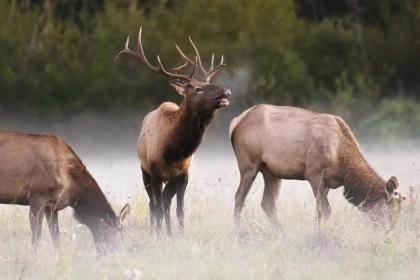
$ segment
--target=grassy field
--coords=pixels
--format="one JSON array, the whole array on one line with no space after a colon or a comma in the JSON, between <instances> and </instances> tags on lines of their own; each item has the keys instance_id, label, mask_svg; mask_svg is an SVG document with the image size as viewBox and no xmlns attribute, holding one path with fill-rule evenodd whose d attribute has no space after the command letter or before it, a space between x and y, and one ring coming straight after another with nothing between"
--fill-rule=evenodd
<instances>
[{"instance_id":1,"label":"grassy field","mask_svg":"<svg viewBox=\"0 0 420 280\"><path fill-rule=\"evenodd\" d=\"M202 152L195 159L186 197L186 230L182 236L176 229L174 237L158 236L149 230L148 201L141 185L135 157L128 159L114 159L110 161L81 156L108 195L116 210L128 199L119 193L131 193L132 212L125 226L124 240L120 249L106 256L98 257L90 233L73 219L71 210L62 211L59 216L62 239L60 254L54 252L46 224L39 250L34 254L30 244L30 232L27 207L0 205L0 279L236 279L420 279L420 202L416 199L407 201L402 218L393 230L385 231L371 226L364 215L344 200L339 189L330 195L333 214L329 221L323 224L320 232L316 230L314 220L314 200L306 183L285 181L278 204L278 214L287 233L286 238L282 238L272 230L259 205L262 193L262 183L259 177L248 198L239 235L234 234L232 222L233 196L239 178L231 153L224 158ZM370 153L368 157L386 178L391 173L398 176L402 185L414 184L419 173L420 161L418 150L404 153Z\"/></svg>"}]
</instances>

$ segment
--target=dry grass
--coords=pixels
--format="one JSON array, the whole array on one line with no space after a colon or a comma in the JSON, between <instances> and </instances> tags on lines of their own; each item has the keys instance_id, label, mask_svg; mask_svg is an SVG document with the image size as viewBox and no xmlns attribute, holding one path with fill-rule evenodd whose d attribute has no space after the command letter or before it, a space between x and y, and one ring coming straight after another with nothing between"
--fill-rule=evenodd
<instances>
[{"instance_id":1,"label":"dry grass","mask_svg":"<svg viewBox=\"0 0 420 280\"><path fill-rule=\"evenodd\" d=\"M232 222L233 196L238 179L236 168L232 157L217 161L217 154L211 161L199 156L194 165L186 197L186 230L183 236L176 231L174 237L158 236L149 230L147 200L143 188L135 186L139 179L137 159L112 163L102 161L86 160L87 165L104 189L124 194L135 193L131 201L133 211L125 228L125 237L121 248L114 253L98 258L90 233L73 219L71 210L62 211L59 216L62 233L61 253L55 254L46 225L38 253L33 252L30 243L30 232L27 208L15 206L0 206L0 265L1 279L243 279L420 279L420 202L415 199L413 208L409 200L405 205L405 211L398 225L391 232L372 227L364 215L344 200L339 190L330 194L333 214L329 221L322 226L322 231L318 232L314 225L314 200L306 183L285 183L278 205L278 213L288 237L283 239L272 230L259 204L262 192L260 177L249 195L243 217L241 230L238 236L234 234ZM389 162L381 165L380 174L396 174L402 183L410 185L416 181L419 163L406 160L407 156L412 157L413 153L400 158L390 154L387 158L372 156L374 163ZM124 205L125 199L117 200L108 194L114 204ZM122 187L130 185L131 192ZM396 166L400 166L396 173Z\"/></svg>"},{"instance_id":2,"label":"dry grass","mask_svg":"<svg viewBox=\"0 0 420 280\"><path fill-rule=\"evenodd\" d=\"M314 279L364 279L368 278L387 279L418 279L420 275L420 223L418 206L413 214L408 208L396 229L387 232L373 227L367 222L366 218L353 207L341 202L330 221L324 224L321 232L317 232L314 227L312 204L281 203L278 212L287 214L282 215L283 224L288 234L285 240L273 232L259 208L245 213L243 225L239 237L233 233L230 205L226 205L221 201L192 200L188 206L187 229L184 235L178 235L172 238L152 234L148 227L148 213L144 207L137 207L125 229L125 239L121 248L112 254L98 258L88 231L83 227L78 227L69 210L60 216L63 229L62 247L59 255L54 253L48 234L44 234L38 253L33 253L30 244L30 234L26 211L17 208L4 210L0 220L1 233L0 258L0 269L3 279L29 278L34 279L90 279L94 278L109 279L172 279L176 278L197 279L253 279L257 278Z\"/></svg>"}]
</instances>

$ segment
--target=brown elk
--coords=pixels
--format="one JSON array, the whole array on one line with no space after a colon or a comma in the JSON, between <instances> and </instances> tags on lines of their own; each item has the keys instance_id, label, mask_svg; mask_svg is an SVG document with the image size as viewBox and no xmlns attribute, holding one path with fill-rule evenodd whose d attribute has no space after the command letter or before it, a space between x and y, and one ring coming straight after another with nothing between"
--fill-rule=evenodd
<instances>
[{"instance_id":1,"label":"brown elk","mask_svg":"<svg viewBox=\"0 0 420 280\"><path fill-rule=\"evenodd\" d=\"M276 106L261 104L251 108L232 120L230 127L231 142L237 159L240 172L240 184L235 196L234 216L237 227L245 199L257 174L261 171L264 181L264 191L261 205L274 227L281 229L276 213L275 202L279 195L281 179L305 180L309 181L316 199L316 217L319 225L321 217L328 218L331 212L329 203L327 198L328 190L344 186L344 195L349 202L370 213L372 218L382 221L390 221L392 211L399 208L400 203L405 198L397 192L398 183L395 177L391 177L387 182L382 179L368 163L362 154L356 139L347 125L340 117L328 114L319 113L299 108L282 106Z\"/></svg>"},{"instance_id":2,"label":"brown elk","mask_svg":"<svg viewBox=\"0 0 420 280\"><path fill-rule=\"evenodd\" d=\"M157 56L158 66L151 65L145 56L142 44L141 33L141 26L138 37L138 52L130 51L128 37L124 49L118 54L116 58L125 53L139 60L154 72L162 74L169 78L169 84L184 98L180 105L170 102L164 102L156 109L148 113L143 120L140 134L138 140L138 155L140 160L144 184L150 200L150 223L160 231L163 215L165 218L167 233L171 234L170 208L172 198L177 194L177 217L181 231L184 226L184 196L188 179L188 172L192 155L199 145L201 141L206 128L214 117L216 110L229 104L228 98L231 93L229 89L218 87L212 83L212 79L223 65L223 55L218 66L214 68L214 54L212 58L211 65L208 71L203 67L200 54L190 37L190 42L195 52L195 60L188 58L176 44L176 48L185 62L182 66L174 68L174 72L169 72L163 68L159 55ZM189 75L178 74L179 70L190 65L193 69ZM196 67L200 72L201 80L195 77ZM162 183L166 183L165 187L162 192Z\"/></svg>"},{"instance_id":3,"label":"brown elk","mask_svg":"<svg viewBox=\"0 0 420 280\"><path fill-rule=\"evenodd\" d=\"M126 217L130 208L128 204L122 209L119 216L115 214L105 196L82 162L69 145L56 135L30 134L8 131L1 131L0 136L0 204L6 204L29 205L30 211L30 223L32 234L32 243L36 249L42 230L42 222L45 215L55 247L59 248L59 237L58 212L70 205L74 210L75 218L91 230L97 247L101 251L107 248L103 245L111 245L122 228L120 220Z\"/></svg>"}]
</instances>

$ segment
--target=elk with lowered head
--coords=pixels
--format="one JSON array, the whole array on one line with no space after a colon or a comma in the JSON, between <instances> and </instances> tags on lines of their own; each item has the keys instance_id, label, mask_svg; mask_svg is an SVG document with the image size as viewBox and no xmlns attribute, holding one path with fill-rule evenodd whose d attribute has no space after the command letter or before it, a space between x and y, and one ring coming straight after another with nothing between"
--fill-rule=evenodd
<instances>
[{"instance_id":1,"label":"elk with lowered head","mask_svg":"<svg viewBox=\"0 0 420 280\"><path fill-rule=\"evenodd\" d=\"M310 182L316 201L316 213L318 224L321 217L328 218L331 212L329 203L327 198L328 190L344 186L344 195L347 200L361 209L369 213L371 218L378 222L389 222L399 210L401 202L405 199L397 190L398 184L396 177L392 177L387 181L381 178L369 164L363 155L356 139L348 126L340 117L328 114L324 114L294 107L265 105L261 104L248 109L239 116L233 119L230 125L231 142L237 159L240 172L240 184L235 196L234 218L238 227L245 199L257 174L261 171L264 181L264 191L261 205L274 227L281 229L276 213L275 202L279 195L281 179L306 180Z\"/></svg>"},{"instance_id":2,"label":"elk with lowered head","mask_svg":"<svg viewBox=\"0 0 420 280\"><path fill-rule=\"evenodd\" d=\"M8 131L1 131L0 136L0 204L7 204L28 205L30 209L30 224L32 232L32 243L36 249L41 234L43 218L45 214L54 245L59 248L59 237L58 212L70 205L74 210L75 218L91 230L96 244L99 251L103 252L107 245L113 245L122 228L121 220L127 216L130 208L128 204L122 209L119 216L116 215L105 196L80 159L68 144L58 137L53 135L35 134L30 134Z\"/></svg>"},{"instance_id":3,"label":"elk with lowered head","mask_svg":"<svg viewBox=\"0 0 420 280\"><path fill-rule=\"evenodd\" d=\"M127 54L145 64L151 71L168 76L170 85L184 98L180 105L170 102L164 102L156 109L148 113L143 120L137 146L145 188L149 197L150 217L151 223L159 232L164 215L168 235L171 234L170 208L172 198L177 195L177 207L176 212L180 229L184 228L184 196L188 180L188 171L193 153L199 146L206 128L213 119L217 109L228 106L228 98L231 93L229 89L216 86L211 80L224 64L222 55L219 65L214 68L214 54L212 58L210 67L208 71L203 67L200 54L190 37L190 42L195 52L195 60L188 58L176 44L177 49L185 63L181 66L174 68L172 72L165 70L158 55L157 58L158 66L153 66L146 57L142 45L142 31L141 26L138 36L138 53L129 49L129 37L124 48L117 56ZM179 70L188 66L192 68L189 75L179 74ZM162 183L166 184L162 191Z\"/></svg>"}]
</instances>

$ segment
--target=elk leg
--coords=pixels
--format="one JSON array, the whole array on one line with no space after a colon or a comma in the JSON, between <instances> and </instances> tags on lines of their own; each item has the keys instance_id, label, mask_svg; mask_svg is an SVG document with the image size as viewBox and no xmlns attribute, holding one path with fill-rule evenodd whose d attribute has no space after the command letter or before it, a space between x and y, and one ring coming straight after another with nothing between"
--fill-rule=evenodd
<instances>
[{"instance_id":1,"label":"elk leg","mask_svg":"<svg viewBox=\"0 0 420 280\"><path fill-rule=\"evenodd\" d=\"M49 228L51 237L54 244L54 246L57 250L59 249L60 241L60 236L58 220L58 212L53 209L51 209L47 208L46 210L45 208L45 215Z\"/></svg>"},{"instance_id":2,"label":"elk leg","mask_svg":"<svg viewBox=\"0 0 420 280\"><path fill-rule=\"evenodd\" d=\"M163 215L162 194L162 181L158 179L152 177L151 184L146 187L146 190L148 194L149 198L150 218L151 226L153 227L159 232L161 228Z\"/></svg>"},{"instance_id":3,"label":"elk leg","mask_svg":"<svg viewBox=\"0 0 420 280\"><path fill-rule=\"evenodd\" d=\"M185 175L178 178L177 178L176 182L177 202L177 207L176 211L178 223L181 231L183 231L184 227L184 214L185 216L184 209L184 197L186 189L186 187L188 183L188 175Z\"/></svg>"},{"instance_id":4,"label":"elk leg","mask_svg":"<svg viewBox=\"0 0 420 280\"><path fill-rule=\"evenodd\" d=\"M151 186L147 187L146 186L146 191L149 197L149 208L150 220L150 224L151 228L155 228L156 227L155 220L155 209L153 199L153 192L151 188Z\"/></svg>"},{"instance_id":5,"label":"elk leg","mask_svg":"<svg viewBox=\"0 0 420 280\"><path fill-rule=\"evenodd\" d=\"M173 198L176 192L176 186L173 181L169 181L166 185L163 192L163 200L164 214L167 231L167 234L170 235L172 234L171 225L171 221L170 210L172 198Z\"/></svg>"},{"instance_id":6,"label":"elk leg","mask_svg":"<svg viewBox=\"0 0 420 280\"><path fill-rule=\"evenodd\" d=\"M155 222L154 211L154 204L152 198L153 195L151 181L152 183L151 177L142 167L141 171L142 171L143 182L147 193L149 198L149 202L150 220L150 224L151 228L154 228L156 226L154 220Z\"/></svg>"},{"instance_id":7,"label":"elk leg","mask_svg":"<svg viewBox=\"0 0 420 280\"><path fill-rule=\"evenodd\" d=\"M153 211L153 215L155 219L155 227L158 232L160 232L162 224L163 217L163 213L162 192L162 181L159 179L152 178L151 189L150 187L151 193L151 200Z\"/></svg>"},{"instance_id":8,"label":"elk leg","mask_svg":"<svg viewBox=\"0 0 420 280\"><path fill-rule=\"evenodd\" d=\"M316 200L316 220L318 225L320 225L321 219L321 218L328 219L331 213L331 209L328 200L327 196L328 192L322 174L321 176L317 176L313 179L309 180Z\"/></svg>"},{"instance_id":9,"label":"elk leg","mask_svg":"<svg viewBox=\"0 0 420 280\"><path fill-rule=\"evenodd\" d=\"M278 218L276 211L276 207L275 203L278 197L280 190L281 184L281 180L275 177L272 173L268 171L263 171L264 185L264 192L261 204L261 206L269 219L274 229L284 232Z\"/></svg>"},{"instance_id":10,"label":"elk leg","mask_svg":"<svg viewBox=\"0 0 420 280\"><path fill-rule=\"evenodd\" d=\"M241 174L240 183L238 189L235 195L235 204L234 213L235 225L236 229L239 229L239 226L240 216L243 209L245 200L248 193L257 174L257 171L253 170L248 170L243 172L241 170Z\"/></svg>"},{"instance_id":11,"label":"elk leg","mask_svg":"<svg viewBox=\"0 0 420 280\"><path fill-rule=\"evenodd\" d=\"M32 244L35 250L36 250L39 242L39 239L42 233L42 225L44 213L44 207L41 207L40 203L36 201L31 201L30 204L30 222L32 234Z\"/></svg>"}]
</instances>

